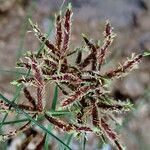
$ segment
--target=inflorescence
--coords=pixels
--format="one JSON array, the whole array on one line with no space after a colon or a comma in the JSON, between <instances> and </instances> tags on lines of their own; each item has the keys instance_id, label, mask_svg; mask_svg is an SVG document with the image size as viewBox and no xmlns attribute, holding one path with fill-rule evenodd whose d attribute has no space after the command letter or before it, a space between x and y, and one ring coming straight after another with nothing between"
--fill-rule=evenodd
<instances>
[{"instance_id":1,"label":"inflorescence","mask_svg":"<svg viewBox=\"0 0 150 150\"><path fill-rule=\"evenodd\" d=\"M105 140L106 137L121 150L122 147L118 140L117 134L113 130L109 122L114 114L128 111L132 108L132 104L128 101L124 102L119 101L110 96L110 91L107 83L115 78L121 77L136 67L142 58L142 55L135 55L127 59L123 64L119 64L117 67L102 74L101 69L104 63L105 63L106 55L109 51L111 45L116 35L113 33L113 29L107 20L104 31L104 39L101 45L92 41L86 36L82 35L85 45L72 51L68 43L70 43L72 16L72 11L69 6L64 15L64 19L59 13L56 18L55 33L55 42L50 42L40 30L37 25L30 20L30 23L33 29L34 34L39 40L41 42L45 44L45 48L39 52L27 52L24 59L22 59L16 64L20 67L31 71L31 75L29 77L23 76L12 83L18 85L22 84L24 88L23 89L24 95L28 101L28 104L16 104L18 108L25 110L34 118L39 114L44 114L45 117L50 123L66 132L70 133L74 132L79 134L83 132L93 132L100 136ZM46 84L55 83L63 94L57 105L57 110L67 110L74 113L73 123L65 118L65 121L60 118L52 116L46 113L45 102ZM9 134L1 135L1 139L5 140L17 134L26 130L31 126L31 122L28 122L27 124ZM0 110L10 110L15 111L13 108L1 101L0 106ZM36 97L33 97L28 89L31 85L36 91ZM69 57L73 55L77 57L74 63L74 65L70 64ZM85 48L89 50L89 54L83 59L83 52Z\"/></svg>"}]
</instances>

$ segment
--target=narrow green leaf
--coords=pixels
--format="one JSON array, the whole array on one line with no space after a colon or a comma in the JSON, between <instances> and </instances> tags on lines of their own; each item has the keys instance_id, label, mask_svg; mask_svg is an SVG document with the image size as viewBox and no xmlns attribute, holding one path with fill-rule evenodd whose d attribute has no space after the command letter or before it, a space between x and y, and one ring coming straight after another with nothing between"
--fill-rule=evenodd
<instances>
[{"instance_id":1,"label":"narrow green leaf","mask_svg":"<svg viewBox=\"0 0 150 150\"><path fill-rule=\"evenodd\" d=\"M47 111L46 113L50 115L51 116L57 116L68 115L66 116L73 114L72 112L66 111Z\"/></svg>"},{"instance_id":2,"label":"narrow green leaf","mask_svg":"<svg viewBox=\"0 0 150 150\"><path fill-rule=\"evenodd\" d=\"M71 134L68 138L67 143L65 143L69 146L72 140L73 136L73 134ZM66 148L63 149L66 150Z\"/></svg>"},{"instance_id":3,"label":"narrow green leaf","mask_svg":"<svg viewBox=\"0 0 150 150\"><path fill-rule=\"evenodd\" d=\"M7 121L3 123L3 125L14 124L18 123L25 122L29 121L29 119L21 119L19 120Z\"/></svg>"},{"instance_id":4,"label":"narrow green leaf","mask_svg":"<svg viewBox=\"0 0 150 150\"><path fill-rule=\"evenodd\" d=\"M58 86L56 84L54 94L52 102L52 106L51 110L54 111L55 111L57 103L58 95Z\"/></svg>"},{"instance_id":5,"label":"narrow green leaf","mask_svg":"<svg viewBox=\"0 0 150 150\"><path fill-rule=\"evenodd\" d=\"M49 134L46 134L46 137L44 146L44 150L48 150L49 148L50 137ZM52 127L50 123L48 126L48 130L51 131L52 129Z\"/></svg>"},{"instance_id":6,"label":"narrow green leaf","mask_svg":"<svg viewBox=\"0 0 150 150\"><path fill-rule=\"evenodd\" d=\"M83 150L86 150L86 144L87 138L86 137L86 133L84 133L83 138Z\"/></svg>"}]
</instances>

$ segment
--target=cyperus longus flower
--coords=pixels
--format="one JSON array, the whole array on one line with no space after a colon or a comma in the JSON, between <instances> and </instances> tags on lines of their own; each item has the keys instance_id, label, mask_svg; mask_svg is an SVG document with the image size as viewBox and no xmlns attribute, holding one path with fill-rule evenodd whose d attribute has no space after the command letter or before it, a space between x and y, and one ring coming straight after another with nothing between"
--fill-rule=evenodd
<instances>
[{"instance_id":1,"label":"cyperus longus flower","mask_svg":"<svg viewBox=\"0 0 150 150\"><path fill-rule=\"evenodd\" d=\"M22 84L24 86L23 91L25 96L28 101L28 104L16 104L17 107L26 111L34 117L40 114L44 114L45 117L50 123L66 132L74 132L78 133L87 132L92 132L97 134L103 138L107 137L119 150L123 149L119 142L116 134L111 127L108 122L111 118L114 113L118 113L130 110L132 105L128 102L124 102L118 101L113 98L109 96L109 90L107 87L108 81L112 81L111 80L116 77L120 77L133 69L139 63L142 58L142 55L134 56L126 61L121 65L105 73L101 74L101 69L105 61L107 52L110 51L110 47L116 35L113 33L113 29L107 20L104 31L104 37L103 42L101 46L90 40L86 35L82 35L84 41L84 45L80 48L75 49L74 51L70 51L70 45L69 45L71 33L72 13L71 7L68 7L64 16L64 19L59 13L56 17L56 22L55 26L56 30L55 35L55 42L49 41L43 33L40 30L37 25L30 20L30 23L33 29L34 34L38 38L40 42L44 43L46 47L42 51L33 53L27 52L24 59L17 63L19 68L20 67L28 70L31 69L32 76L28 77L24 76L12 83L18 84ZM57 104L57 109L62 110L64 109L71 112L74 112L73 119L76 120L75 122L65 121L55 117L48 114L44 104L46 85L51 83L55 83L63 94L60 98L59 104ZM2 139L6 139L22 131L26 130L29 125L30 128L30 122L21 128L20 128L12 133L4 135L0 135ZM83 53L82 49L85 47L89 48L90 54L83 59L82 57ZM33 97L27 87L32 86L36 89L36 97ZM9 109L9 106L1 102L0 110L5 110ZM74 55L76 59L73 66L69 61L70 55ZM11 108L9 111L15 109Z\"/></svg>"}]
</instances>

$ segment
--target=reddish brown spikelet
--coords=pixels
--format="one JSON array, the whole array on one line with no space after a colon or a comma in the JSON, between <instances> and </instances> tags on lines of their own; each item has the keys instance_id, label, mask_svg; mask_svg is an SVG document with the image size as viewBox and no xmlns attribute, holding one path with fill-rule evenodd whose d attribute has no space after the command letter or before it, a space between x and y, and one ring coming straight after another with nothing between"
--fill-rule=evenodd
<instances>
[{"instance_id":1,"label":"reddish brown spikelet","mask_svg":"<svg viewBox=\"0 0 150 150\"><path fill-rule=\"evenodd\" d=\"M91 51L92 52L94 52L95 53L97 49L96 48L92 42L84 35L83 34L83 38L86 44Z\"/></svg>"},{"instance_id":2,"label":"reddish brown spikelet","mask_svg":"<svg viewBox=\"0 0 150 150\"><path fill-rule=\"evenodd\" d=\"M82 69L89 65L91 61L92 57L93 59L93 54L90 54L83 60L84 61L79 64L80 69Z\"/></svg>"},{"instance_id":3,"label":"reddish brown spikelet","mask_svg":"<svg viewBox=\"0 0 150 150\"><path fill-rule=\"evenodd\" d=\"M27 130L30 125L30 121L23 126L18 129L18 131L23 130L23 131ZM33 117L34 117L34 116L33 115Z\"/></svg>"},{"instance_id":4,"label":"reddish brown spikelet","mask_svg":"<svg viewBox=\"0 0 150 150\"><path fill-rule=\"evenodd\" d=\"M34 129L30 128L28 129L25 131L24 132L25 136L26 134L26 138L21 142L23 143L19 146L19 150L26 150L29 144L37 134L37 133Z\"/></svg>"},{"instance_id":5,"label":"reddish brown spikelet","mask_svg":"<svg viewBox=\"0 0 150 150\"><path fill-rule=\"evenodd\" d=\"M69 105L77 100L79 100L90 92L94 87L95 86L85 85L87 86L83 86L76 90L76 92L69 96L68 95L68 99L67 97L62 103L62 106L66 106Z\"/></svg>"},{"instance_id":6,"label":"reddish brown spikelet","mask_svg":"<svg viewBox=\"0 0 150 150\"><path fill-rule=\"evenodd\" d=\"M123 149L119 142L117 141L119 140L115 140L114 142L116 146L118 149L119 150L123 150Z\"/></svg>"},{"instance_id":7,"label":"reddish brown spikelet","mask_svg":"<svg viewBox=\"0 0 150 150\"><path fill-rule=\"evenodd\" d=\"M96 102L92 102L92 122L94 126L98 127L99 123L98 110L97 109Z\"/></svg>"},{"instance_id":8,"label":"reddish brown spikelet","mask_svg":"<svg viewBox=\"0 0 150 150\"><path fill-rule=\"evenodd\" d=\"M129 71L127 70L132 70L130 69L134 68L134 66L138 63L139 63L143 56L141 55L137 55L137 56L130 60L126 61L123 65L118 67L118 68L112 70L106 73L106 77L113 78L111 77L119 76L123 73L125 72L125 73Z\"/></svg>"},{"instance_id":9,"label":"reddish brown spikelet","mask_svg":"<svg viewBox=\"0 0 150 150\"><path fill-rule=\"evenodd\" d=\"M105 27L104 35L105 37L110 36L112 32L112 28L109 22L110 21L107 21Z\"/></svg>"},{"instance_id":10,"label":"reddish brown spikelet","mask_svg":"<svg viewBox=\"0 0 150 150\"><path fill-rule=\"evenodd\" d=\"M100 70L102 63L103 65L105 55L106 55L108 48L112 43L113 42L113 38L115 37L114 33L112 31L112 27L111 29L110 23L107 22L105 28L104 37L105 35L104 43L100 50L100 51L97 57L99 64L99 70Z\"/></svg>"},{"instance_id":11,"label":"reddish brown spikelet","mask_svg":"<svg viewBox=\"0 0 150 150\"><path fill-rule=\"evenodd\" d=\"M122 110L123 108L123 106L118 104L112 105L107 104L99 102L98 101L97 106L102 109L106 110L110 109L108 110Z\"/></svg>"},{"instance_id":12,"label":"reddish brown spikelet","mask_svg":"<svg viewBox=\"0 0 150 150\"><path fill-rule=\"evenodd\" d=\"M80 50L79 49L76 60L76 64L80 64L82 57L82 51Z\"/></svg>"},{"instance_id":13,"label":"reddish brown spikelet","mask_svg":"<svg viewBox=\"0 0 150 150\"><path fill-rule=\"evenodd\" d=\"M100 124L102 128L106 134L107 137L115 144L116 144L117 148L120 150L122 150L122 148L118 141L117 140L117 135L116 134L110 127L102 117L100 123Z\"/></svg>"},{"instance_id":14,"label":"reddish brown spikelet","mask_svg":"<svg viewBox=\"0 0 150 150\"><path fill-rule=\"evenodd\" d=\"M37 109L41 111L42 111L43 107L43 96L45 91L45 87L43 82L41 70L39 68L37 62L35 58L31 58L31 64L34 75L35 81L36 81L37 89Z\"/></svg>"},{"instance_id":15,"label":"reddish brown spikelet","mask_svg":"<svg viewBox=\"0 0 150 150\"><path fill-rule=\"evenodd\" d=\"M92 61L92 70L96 70L97 64L97 49L94 44L90 41L89 41L87 37L83 35L83 38L86 44L89 48L91 50L91 54L89 54L93 56L91 56L92 60L91 63Z\"/></svg>"},{"instance_id":16,"label":"reddish brown spikelet","mask_svg":"<svg viewBox=\"0 0 150 150\"><path fill-rule=\"evenodd\" d=\"M75 126L76 130L80 132L81 131L89 132L93 132L91 128L90 127L82 126L77 127L79 126Z\"/></svg>"},{"instance_id":17,"label":"reddish brown spikelet","mask_svg":"<svg viewBox=\"0 0 150 150\"><path fill-rule=\"evenodd\" d=\"M70 8L68 8L65 14L64 28L64 32L63 45L61 53L61 57L64 57L65 56L67 51L68 51L69 41L70 41L71 29L71 22L72 12Z\"/></svg>"},{"instance_id":18,"label":"reddish brown spikelet","mask_svg":"<svg viewBox=\"0 0 150 150\"><path fill-rule=\"evenodd\" d=\"M43 138L42 136L42 139L35 148L35 150L42 150L42 148L43 148L46 137L45 135Z\"/></svg>"},{"instance_id":19,"label":"reddish brown spikelet","mask_svg":"<svg viewBox=\"0 0 150 150\"><path fill-rule=\"evenodd\" d=\"M70 132L71 131L75 131L79 132L84 131L89 132L87 131L92 132L92 129L88 127L84 126L76 126L78 125L68 123L68 124L61 120L60 119L49 116L46 114L45 115L45 116L48 121L56 126L64 131Z\"/></svg>"},{"instance_id":20,"label":"reddish brown spikelet","mask_svg":"<svg viewBox=\"0 0 150 150\"><path fill-rule=\"evenodd\" d=\"M33 111L34 109L34 107L29 105L19 104L17 106L18 108L30 111Z\"/></svg>"},{"instance_id":21,"label":"reddish brown spikelet","mask_svg":"<svg viewBox=\"0 0 150 150\"><path fill-rule=\"evenodd\" d=\"M45 64L49 67L54 68L58 67L57 66L57 65L54 61L46 59L44 59Z\"/></svg>"},{"instance_id":22,"label":"reddish brown spikelet","mask_svg":"<svg viewBox=\"0 0 150 150\"><path fill-rule=\"evenodd\" d=\"M66 73L64 74L60 75L62 74L58 75L54 75L50 77L55 81L64 82L68 82L74 84L79 84L81 81L82 80L78 77L70 73Z\"/></svg>"},{"instance_id":23,"label":"reddish brown spikelet","mask_svg":"<svg viewBox=\"0 0 150 150\"><path fill-rule=\"evenodd\" d=\"M57 118L52 117L47 115L46 113L45 116L48 121L56 126L64 131L65 131L69 132L74 130L75 129L74 125L65 123L65 122Z\"/></svg>"},{"instance_id":24,"label":"reddish brown spikelet","mask_svg":"<svg viewBox=\"0 0 150 150\"><path fill-rule=\"evenodd\" d=\"M27 149L27 148L29 144L33 139L34 137L32 133L31 135L30 135L24 139L22 143L19 147L18 149L22 150L20 149L24 150Z\"/></svg>"},{"instance_id":25,"label":"reddish brown spikelet","mask_svg":"<svg viewBox=\"0 0 150 150\"><path fill-rule=\"evenodd\" d=\"M37 89L37 100L38 102L37 107L41 112L43 109L43 99L44 95L43 97L45 91L43 89L45 88L42 86L38 86Z\"/></svg>"},{"instance_id":26,"label":"reddish brown spikelet","mask_svg":"<svg viewBox=\"0 0 150 150\"><path fill-rule=\"evenodd\" d=\"M62 22L61 17L59 14L56 18L56 38L55 36L56 40L56 45L59 52L61 48L62 38Z\"/></svg>"},{"instance_id":27,"label":"reddish brown spikelet","mask_svg":"<svg viewBox=\"0 0 150 150\"><path fill-rule=\"evenodd\" d=\"M101 126L108 136L108 138L109 138L114 141L115 140L117 139L117 135L116 134L109 126L104 119L101 118Z\"/></svg>"},{"instance_id":28,"label":"reddish brown spikelet","mask_svg":"<svg viewBox=\"0 0 150 150\"><path fill-rule=\"evenodd\" d=\"M35 110L36 108L36 104L35 100L31 95L28 89L27 88L26 86L23 90L25 96L32 105Z\"/></svg>"},{"instance_id":29,"label":"reddish brown spikelet","mask_svg":"<svg viewBox=\"0 0 150 150\"><path fill-rule=\"evenodd\" d=\"M36 81L37 85L43 85L42 76L40 68L39 69L38 64L35 58L31 58L31 64L34 75L34 77Z\"/></svg>"},{"instance_id":30,"label":"reddish brown spikelet","mask_svg":"<svg viewBox=\"0 0 150 150\"><path fill-rule=\"evenodd\" d=\"M77 132L85 131L86 132L92 132L92 129L90 127L84 126L80 126L73 124L68 124L67 127L66 131L71 131L71 129L76 131Z\"/></svg>"},{"instance_id":31,"label":"reddish brown spikelet","mask_svg":"<svg viewBox=\"0 0 150 150\"><path fill-rule=\"evenodd\" d=\"M49 116L45 113L45 116L48 121L61 129L65 129L66 128L66 124L62 121L59 119Z\"/></svg>"}]
</instances>

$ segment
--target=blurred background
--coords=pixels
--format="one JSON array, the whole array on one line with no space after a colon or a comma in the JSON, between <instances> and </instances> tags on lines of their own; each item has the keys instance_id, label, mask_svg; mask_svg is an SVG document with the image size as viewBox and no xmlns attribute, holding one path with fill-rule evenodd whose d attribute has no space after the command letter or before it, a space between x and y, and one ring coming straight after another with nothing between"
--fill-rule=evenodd
<instances>
[{"instance_id":1,"label":"blurred background","mask_svg":"<svg viewBox=\"0 0 150 150\"><path fill-rule=\"evenodd\" d=\"M110 54L108 64L104 67L107 69L118 64L118 62L122 62L126 57L131 56L132 53L144 53L144 51L150 51L150 0L0 0L0 91L10 98L13 96L15 90L10 83L17 75L15 71L15 63L22 55L27 50L35 50L39 47L39 43L32 33L29 32L31 29L28 23L28 17L32 18L34 22L37 22L41 30L46 33L50 32L49 37L53 41L55 14L64 9L68 2L72 2L73 12L73 21L72 28L71 47L74 48L84 44L80 33L84 33L91 38L96 40L101 38L106 20L109 19L117 36L111 48L112 53ZM126 146L127 150L150 150L150 56L144 58L138 70L134 71L125 78L114 81L112 88L112 93L115 98L123 100L130 99L135 106L135 110L127 115L123 121L123 127L118 127L118 129L122 143ZM89 141L87 145L87 149L95 149L95 139L89 136ZM111 150L112 148L108 145L102 149L105 150ZM76 150L76 143L73 142L74 150Z\"/></svg>"}]
</instances>

